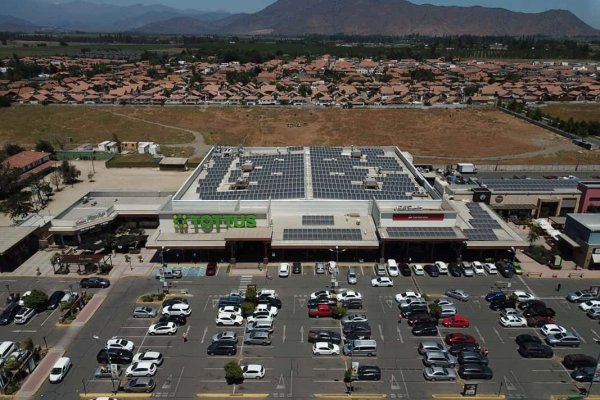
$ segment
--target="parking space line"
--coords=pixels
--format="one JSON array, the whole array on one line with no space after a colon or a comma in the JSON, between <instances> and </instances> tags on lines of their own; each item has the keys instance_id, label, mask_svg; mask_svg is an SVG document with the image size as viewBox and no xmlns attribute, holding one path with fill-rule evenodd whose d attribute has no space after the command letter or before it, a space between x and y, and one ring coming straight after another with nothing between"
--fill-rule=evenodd
<instances>
[{"instance_id":1,"label":"parking space line","mask_svg":"<svg viewBox=\"0 0 600 400\"><path fill-rule=\"evenodd\" d=\"M304 343L304 326L301 326L300 331L301 336L300 343Z\"/></svg>"},{"instance_id":2,"label":"parking space line","mask_svg":"<svg viewBox=\"0 0 600 400\"><path fill-rule=\"evenodd\" d=\"M594 337L595 335L597 339L600 339L600 337L596 331L594 329L590 328L590 330L594 335Z\"/></svg>"},{"instance_id":3,"label":"parking space line","mask_svg":"<svg viewBox=\"0 0 600 400\"><path fill-rule=\"evenodd\" d=\"M211 301L211 296L213 295L208 295L205 305L203 309L203 312L206 312L207 307L210 301Z\"/></svg>"},{"instance_id":4,"label":"parking space line","mask_svg":"<svg viewBox=\"0 0 600 400\"><path fill-rule=\"evenodd\" d=\"M401 379L403 383L405 392L408 398L409 396L410 398L407 385L406 380L404 376L403 372L400 368ZM395 387L393 385L393 381L391 381L391 387ZM395 378L392 374L392 378L395 379Z\"/></svg>"},{"instance_id":5,"label":"parking space line","mask_svg":"<svg viewBox=\"0 0 600 400\"><path fill-rule=\"evenodd\" d=\"M379 296L379 301L383 312L385 313L387 312L384 306L383 299L382 301L382 296Z\"/></svg>"},{"instance_id":6,"label":"parking space line","mask_svg":"<svg viewBox=\"0 0 600 400\"><path fill-rule=\"evenodd\" d=\"M380 332L381 341L383 342L385 341L382 329L381 324L378 324L379 334Z\"/></svg>"},{"instance_id":7,"label":"parking space line","mask_svg":"<svg viewBox=\"0 0 600 400\"><path fill-rule=\"evenodd\" d=\"M531 288L520 275L517 275L517 277L526 288L528 289L529 293L533 294L535 297L535 293Z\"/></svg>"},{"instance_id":8,"label":"parking space line","mask_svg":"<svg viewBox=\"0 0 600 400\"><path fill-rule=\"evenodd\" d=\"M587 343L587 340L576 331L574 327L571 327L572 331L578 336L583 343Z\"/></svg>"},{"instance_id":9,"label":"parking space line","mask_svg":"<svg viewBox=\"0 0 600 400\"><path fill-rule=\"evenodd\" d=\"M41 326L43 326L56 311L57 311L58 307L52 311L40 325Z\"/></svg>"},{"instance_id":10,"label":"parking space line","mask_svg":"<svg viewBox=\"0 0 600 400\"><path fill-rule=\"evenodd\" d=\"M282 338L282 342L285 343L286 335L286 326L284 323L283 327Z\"/></svg>"},{"instance_id":11,"label":"parking space line","mask_svg":"<svg viewBox=\"0 0 600 400\"><path fill-rule=\"evenodd\" d=\"M400 327L398 326L396 326L396 328L398 335L399 339L403 345L404 341L401 333Z\"/></svg>"},{"instance_id":12,"label":"parking space line","mask_svg":"<svg viewBox=\"0 0 600 400\"><path fill-rule=\"evenodd\" d=\"M485 343L486 342L479 329L476 325L474 328L477 332L479 336L483 343Z\"/></svg>"},{"instance_id":13,"label":"parking space line","mask_svg":"<svg viewBox=\"0 0 600 400\"><path fill-rule=\"evenodd\" d=\"M493 329L496 334L501 342L503 343L501 344L505 344L505 342L501 336L496 328L494 327Z\"/></svg>"}]
</instances>

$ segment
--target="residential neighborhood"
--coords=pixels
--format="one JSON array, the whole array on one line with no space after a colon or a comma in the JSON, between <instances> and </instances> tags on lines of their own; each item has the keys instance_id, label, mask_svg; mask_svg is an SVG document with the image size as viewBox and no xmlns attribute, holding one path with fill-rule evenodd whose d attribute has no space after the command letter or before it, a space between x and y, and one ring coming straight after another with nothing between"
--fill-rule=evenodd
<instances>
[{"instance_id":1,"label":"residential neighborhood","mask_svg":"<svg viewBox=\"0 0 600 400\"><path fill-rule=\"evenodd\" d=\"M172 57L167 64L152 65L147 61L134 62L104 58L58 57L24 57L18 62L31 63L53 73L43 73L34 79L13 81L3 80L0 73L0 96L8 97L13 104L162 105L278 105L338 107L345 108L375 106L434 106L468 104L492 104L514 101L526 103L549 102L600 101L599 64L594 62L578 63L557 60L521 62L429 59L421 62L412 59L394 60L380 60L336 57L325 55L316 58L272 59L262 64L230 62L226 63L188 62ZM1 65L8 65L8 60L3 60Z\"/></svg>"}]
</instances>

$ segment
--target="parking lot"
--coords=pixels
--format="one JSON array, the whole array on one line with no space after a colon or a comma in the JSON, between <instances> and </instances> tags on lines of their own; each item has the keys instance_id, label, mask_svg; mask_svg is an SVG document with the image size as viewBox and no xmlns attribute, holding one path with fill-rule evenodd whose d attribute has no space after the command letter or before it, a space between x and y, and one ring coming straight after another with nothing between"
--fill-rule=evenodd
<instances>
[{"instance_id":1,"label":"parking lot","mask_svg":"<svg viewBox=\"0 0 600 400\"><path fill-rule=\"evenodd\" d=\"M76 365L60 385L44 384L38 395L45 399L71 398L74 393L92 392L109 393L112 389L111 379L94 379L96 355L105 342L92 336L108 339L115 336L133 341L137 347L134 352L151 349L162 353L166 359L154 378L157 385L152 396L168 398L192 398L234 394L248 394L267 398L314 398L323 395L343 395L346 391L343 374L355 360L366 365L378 365L382 371L382 380L373 382L353 382L354 394L375 398L430 398L434 394L459 394L465 382L459 379L455 382L426 382L423 377L422 357L417 352L418 342L433 338L415 337L406 322L398 323L398 309L394 294L412 289L437 296L452 288L464 289L472 296L467 303L456 302L459 313L472 321L469 328L439 328L439 341L449 332L467 332L489 349L490 366L495 374L492 380L467 382L478 384L478 394L502 394L511 399L530 399L549 398L552 394L578 394L576 386L560 362L565 354L584 353L595 357L600 349L593 339L600 339L598 323L563 298L568 291L590 287L591 281L563 280L560 293L555 290L558 280L539 280L516 277L511 280L511 290L522 289L533 293L555 309L557 323L577 333L583 341L579 349L555 347L553 359L524 359L519 356L514 338L522 332L541 336L538 328L504 328L498 324L499 312L490 310L483 296L492 289L505 285L509 281L498 275L492 276L459 277L443 276L395 277L392 288L373 288L369 281L374 275L372 266L357 267L358 283L353 288L362 293L364 302L363 312L367 314L378 349L377 357L313 356L307 337L309 329L324 328L341 331L340 321L329 318L308 319L306 305L310 292L330 288L330 275L315 275L311 264L306 264L302 275L292 275L288 278L278 278L274 266L270 272L272 279L265 278L264 272L250 271L245 275L228 276L222 268L212 277L188 275L176 282L172 292L186 290L193 313L174 336L147 336L147 329L153 320L132 318L131 312L141 294L159 291L159 281L151 277L143 279L123 279L111 287L109 296L66 353ZM206 350L213 334L223 330L233 330L243 337L244 327L216 327L215 322L219 297L239 288L245 288L247 284L255 284L260 288L275 289L283 303L274 325L273 343L269 346L243 345L241 338L236 356L207 356ZM230 359L238 359L242 364L259 363L267 369L263 380L247 380L241 385L226 385L223 367ZM22 337L15 325L2 327L3 340L10 340ZM60 334L60 328L53 326L39 330L51 339ZM37 331L42 315L34 318L25 329ZM339 277L341 288L348 288L343 267ZM189 341L184 342L181 335L186 330ZM52 285L66 285L61 282L45 281Z\"/></svg>"}]
</instances>

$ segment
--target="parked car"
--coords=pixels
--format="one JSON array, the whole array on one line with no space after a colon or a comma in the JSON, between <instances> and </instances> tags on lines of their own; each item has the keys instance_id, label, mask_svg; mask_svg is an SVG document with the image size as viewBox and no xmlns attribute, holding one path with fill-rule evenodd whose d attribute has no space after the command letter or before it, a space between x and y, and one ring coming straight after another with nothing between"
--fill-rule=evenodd
<instances>
[{"instance_id":1,"label":"parked car","mask_svg":"<svg viewBox=\"0 0 600 400\"><path fill-rule=\"evenodd\" d=\"M513 298L499 298L490 302L490 309L495 310L502 310L506 308L514 308L516 304Z\"/></svg>"},{"instance_id":2,"label":"parked car","mask_svg":"<svg viewBox=\"0 0 600 400\"><path fill-rule=\"evenodd\" d=\"M80 283L80 287L83 288L106 288L110 286L110 281L107 279L99 277L88 277L90 278L85 278L81 279Z\"/></svg>"},{"instance_id":3,"label":"parked car","mask_svg":"<svg viewBox=\"0 0 600 400\"><path fill-rule=\"evenodd\" d=\"M377 381L381 380L381 369L377 366L359 365L357 372L357 379L363 381L369 380L370 381Z\"/></svg>"},{"instance_id":4,"label":"parked car","mask_svg":"<svg viewBox=\"0 0 600 400\"><path fill-rule=\"evenodd\" d=\"M586 313L587 316L592 319L599 319L600 317L600 306L599 308L595 308L589 309Z\"/></svg>"},{"instance_id":5,"label":"parked car","mask_svg":"<svg viewBox=\"0 0 600 400\"><path fill-rule=\"evenodd\" d=\"M442 261L435 261L434 265L437 269L440 275L441 274L448 274L448 268L446 263Z\"/></svg>"},{"instance_id":6,"label":"parked car","mask_svg":"<svg viewBox=\"0 0 600 400\"><path fill-rule=\"evenodd\" d=\"M180 297L174 297L166 299L162 302L162 308L167 307L176 304L188 304L188 300L186 298Z\"/></svg>"},{"instance_id":7,"label":"parked car","mask_svg":"<svg viewBox=\"0 0 600 400\"><path fill-rule=\"evenodd\" d=\"M142 393L144 392L148 393L153 392L156 386L155 382L152 378L146 377L139 377L141 378L130 379L123 387L123 391L128 392Z\"/></svg>"},{"instance_id":8,"label":"parked car","mask_svg":"<svg viewBox=\"0 0 600 400\"><path fill-rule=\"evenodd\" d=\"M264 366L257 364L250 364L246 365L242 365L241 367L244 379L263 379L266 373Z\"/></svg>"},{"instance_id":9,"label":"parked car","mask_svg":"<svg viewBox=\"0 0 600 400\"><path fill-rule=\"evenodd\" d=\"M60 383L64 378L70 369L71 369L72 365L70 358L66 357L60 357L55 363L50 371L49 378L49 383Z\"/></svg>"},{"instance_id":10,"label":"parked car","mask_svg":"<svg viewBox=\"0 0 600 400\"><path fill-rule=\"evenodd\" d=\"M478 261L473 261L471 265L476 275L485 275L485 269L482 263Z\"/></svg>"},{"instance_id":11,"label":"parked car","mask_svg":"<svg viewBox=\"0 0 600 400\"><path fill-rule=\"evenodd\" d=\"M236 342L229 340L220 340L211 343L207 349L207 354L212 356L213 355L223 355L232 356L237 353L237 346Z\"/></svg>"},{"instance_id":12,"label":"parked car","mask_svg":"<svg viewBox=\"0 0 600 400\"><path fill-rule=\"evenodd\" d=\"M567 294L566 299L571 302L580 303L590 300L595 299L596 297L593 293L588 290L576 290L578 291L571 292Z\"/></svg>"},{"instance_id":13,"label":"parked car","mask_svg":"<svg viewBox=\"0 0 600 400\"><path fill-rule=\"evenodd\" d=\"M352 269L348 269L347 274L347 280L348 284L353 284L351 285L357 284L357 276L356 272Z\"/></svg>"},{"instance_id":14,"label":"parked car","mask_svg":"<svg viewBox=\"0 0 600 400\"><path fill-rule=\"evenodd\" d=\"M148 329L148 334L152 336L157 335L174 335L177 331L177 325L173 322L160 322L151 325Z\"/></svg>"},{"instance_id":15,"label":"parked car","mask_svg":"<svg viewBox=\"0 0 600 400\"><path fill-rule=\"evenodd\" d=\"M551 308L541 307L537 307L535 306L528 309L523 312L524 317L528 318L534 316L545 316L549 317L554 318L556 314L554 310Z\"/></svg>"},{"instance_id":16,"label":"parked car","mask_svg":"<svg viewBox=\"0 0 600 400\"><path fill-rule=\"evenodd\" d=\"M20 311L22 307L18 303L14 302L12 303L11 303L4 309L0 315L0 325L7 325L11 323Z\"/></svg>"},{"instance_id":17,"label":"parked car","mask_svg":"<svg viewBox=\"0 0 600 400\"><path fill-rule=\"evenodd\" d=\"M553 358L553 350L548 346L544 345L540 343L532 342L524 342L518 347L518 352L522 357L529 358Z\"/></svg>"},{"instance_id":18,"label":"parked car","mask_svg":"<svg viewBox=\"0 0 600 400\"><path fill-rule=\"evenodd\" d=\"M318 274L325 274L325 264L322 262L318 262L316 263L315 264L315 273Z\"/></svg>"},{"instance_id":19,"label":"parked car","mask_svg":"<svg viewBox=\"0 0 600 400\"><path fill-rule=\"evenodd\" d=\"M107 341L106 346L107 349L121 349L130 351L134 351L133 350L135 346L133 342L129 341L124 339L114 338Z\"/></svg>"},{"instance_id":20,"label":"parked car","mask_svg":"<svg viewBox=\"0 0 600 400\"><path fill-rule=\"evenodd\" d=\"M439 277L440 274L439 271L435 266L435 265L428 264L424 266L424 268L425 272L431 277Z\"/></svg>"},{"instance_id":21,"label":"parked car","mask_svg":"<svg viewBox=\"0 0 600 400\"><path fill-rule=\"evenodd\" d=\"M497 274L498 272L496 266L492 263L485 263L484 266L485 272L491 275Z\"/></svg>"},{"instance_id":22,"label":"parked car","mask_svg":"<svg viewBox=\"0 0 600 400\"><path fill-rule=\"evenodd\" d=\"M413 291L408 291L400 293L399 293L395 295L395 299L397 303L400 303L405 300L410 299L422 299L422 298L421 294Z\"/></svg>"},{"instance_id":23,"label":"parked car","mask_svg":"<svg viewBox=\"0 0 600 400\"><path fill-rule=\"evenodd\" d=\"M529 334L521 334L517 336L516 335L515 341L517 345L521 345L525 343L533 343L542 344L542 343L541 339L537 336Z\"/></svg>"},{"instance_id":24,"label":"parked car","mask_svg":"<svg viewBox=\"0 0 600 400\"><path fill-rule=\"evenodd\" d=\"M339 345L327 342L316 342L313 346L313 350L312 350L314 355L339 355L340 353L340 349Z\"/></svg>"},{"instance_id":25,"label":"parked car","mask_svg":"<svg viewBox=\"0 0 600 400\"><path fill-rule=\"evenodd\" d=\"M338 301L342 301L350 299L362 299L362 294L353 290L343 290L338 293L336 297Z\"/></svg>"},{"instance_id":26,"label":"parked car","mask_svg":"<svg viewBox=\"0 0 600 400\"><path fill-rule=\"evenodd\" d=\"M429 381L456 381L456 374L454 370L449 368L441 367L428 367L423 369L423 374L424 378Z\"/></svg>"},{"instance_id":27,"label":"parked car","mask_svg":"<svg viewBox=\"0 0 600 400\"><path fill-rule=\"evenodd\" d=\"M502 316L499 321L500 324L504 327L526 327L527 325L527 320L523 317L513 315L510 315L506 316Z\"/></svg>"},{"instance_id":28,"label":"parked car","mask_svg":"<svg viewBox=\"0 0 600 400\"><path fill-rule=\"evenodd\" d=\"M575 334L571 332L567 332L563 333L557 333L546 336L545 340L548 345L553 346L565 346L578 347L581 342L580 338Z\"/></svg>"},{"instance_id":29,"label":"parked car","mask_svg":"<svg viewBox=\"0 0 600 400\"><path fill-rule=\"evenodd\" d=\"M375 264L374 269L375 275L378 276L386 276L386 265L382 263L377 263L379 264Z\"/></svg>"},{"instance_id":30,"label":"parked car","mask_svg":"<svg viewBox=\"0 0 600 400\"><path fill-rule=\"evenodd\" d=\"M341 318L341 321L342 325L347 325L345 324L351 323L362 322L367 323L368 321L366 314L360 313L350 313Z\"/></svg>"},{"instance_id":31,"label":"parked car","mask_svg":"<svg viewBox=\"0 0 600 400\"><path fill-rule=\"evenodd\" d=\"M473 351L480 352L481 349L479 344L477 343L469 343L463 342L461 343L457 343L450 346L447 351L451 354L455 356L457 356L463 352L464 351Z\"/></svg>"},{"instance_id":32,"label":"parked car","mask_svg":"<svg viewBox=\"0 0 600 400\"><path fill-rule=\"evenodd\" d=\"M98 353L96 359L99 364L130 364L133 359L133 354L131 351L122 349L108 349L102 348Z\"/></svg>"},{"instance_id":33,"label":"parked car","mask_svg":"<svg viewBox=\"0 0 600 400\"><path fill-rule=\"evenodd\" d=\"M147 377L156 375L157 369L156 364L152 362L141 361L134 363L128 367L125 373L127 377L142 377L146 376Z\"/></svg>"},{"instance_id":34,"label":"parked car","mask_svg":"<svg viewBox=\"0 0 600 400\"><path fill-rule=\"evenodd\" d=\"M444 341L446 344L451 345L458 343L477 343L476 339L473 336L461 333L450 333L445 336Z\"/></svg>"},{"instance_id":35,"label":"parked car","mask_svg":"<svg viewBox=\"0 0 600 400\"><path fill-rule=\"evenodd\" d=\"M247 317L247 322L252 322L261 320L272 321L274 317L270 312L266 311L261 311L259 312L255 311L252 315Z\"/></svg>"},{"instance_id":36,"label":"parked car","mask_svg":"<svg viewBox=\"0 0 600 400\"><path fill-rule=\"evenodd\" d=\"M24 307L19 310L19 311L15 316L14 320L16 325L17 324L26 324L36 313L35 309L31 308Z\"/></svg>"},{"instance_id":37,"label":"parked car","mask_svg":"<svg viewBox=\"0 0 600 400\"><path fill-rule=\"evenodd\" d=\"M388 273L390 277L397 277L399 274L399 269L396 260L392 259L388 259L387 262L387 267Z\"/></svg>"},{"instance_id":38,"label":"parked car","mask_svg":"<svg viewBox=\"0 0 600 400\"><path fill-rule=\"evenodd\" d=\"M562 363L567 369L576 369L588 367L594 367L598 364L596 358L583 354L569 354L564 357Z\"/></svg>"},{"instance_id":39,"label":"parked car","mask_svg":"<svg viewBox=\"0 0 600 400\"><path fill-rule=\"evenodd\" d=\"M493 372L488 366L479 364L462 364L458 370L458 373L461 378L467 380L474 379L478 379L489 380L493 378Z\"/></svg>"},{"instance_id":40,"label":"parked car","mask_svg":"<svg viewBox=\"0 0 600 400\"><path fill-rule=\"evenodd\" d=\"M343 307L347 309L362 309L363 303L362 299L348 299L341 302Z\"/></svg>"},{"instance_id":41,"label":"parked car","mask_svg":"<svg viewBox=\"0 0 600 400\"><path fill-rule=\"evenodd\" d=\"M437 341L424 341L419 343L418 349L418 353L422 355L423 355L430 351L446 351L446 347L441 343Z\"/></svg>"},{"instance_id":42,"label":"parked car","mask_svg":"<svg viewBox=\"0 0 600 400\"><path fill-rule=\"evenodd\" d=\"M300 262L296 261L292 263L292 273L295 274L301 274L302 272L302 265Z\"/></svg>"},{"instance_id":43,"label":"parked car","mask_svg":"<svg viewBox=\"0 0 600 400\"><path fill-rule=\"evenodd\" d=\"M185 325L187 323L187 319L185 316L179 315L166 315L161 317L158 321L159 322L172 322L179 326Z\"/></svg>"},{"instance_id":44,"label":"parked car","mask_svg":"<svg viewBox=\"0 0 600 400\"><path fill-rule=\"evenodd\" d=\"M136 318L152 318L156 317L158 311L154 308L146 306L138 306L134 308L133 313L133 317Z\"/></svg>"},{"instance_id":45,"label":"parked car","mask_svg":"<svg viewBox=\"0 0 600 400\"><path fill-rule=\"evenodd\" d=\"M269 306L273 306L279 309L282 307L282 302L279 298L263 297L257 297L254 301L255 305L257 305L264 304Z\"/></svg>"},{"instance_id":46,"label":"parked car","mask_svg":"<svg viewBox=\"0 0 600 400\"><path fill-rule=\"evenodd\" d=\"M217 271L217 264L213 262L209 262L207 265L206 270L206 276L215 276Z\"/></svg>"},{"instance_id":47,"label":"parked car","mask_svg":"<svg viewBox=\"0 0 600 400\"><path fill-rule=\"evenodd\" d=\"M425 271L422 265L418 264L413 264L412 268L415 275L418 276L423 276L425 273Z\"/></svg>"},{"instance_id":48,"label":"parked car","mask_svg":"<svg viewBox=\"0 0 600 400\"><path fill-rule=\"evenodd\" d=\"M243 322L243 318L239 315L231 313L219 313L215 321L216 325L219 326L240 326Z\"/></svg>"},{"instance_id":49,"label":"parked car","mask_svg":"<svg viewBox=\"0 0 600 400\"><path fill-rule=\"evenodd\" d=\"M463 328L468 327L470 326L470 322L466 317L459 315L454 315L454 316L442 319L442 325L445 327L454 327Z\"/></svg>"},{"instance_id":50,"label":"parked car","mask_svg":"<svg viewBox=\"0 0 600 400\"><path fill-rule=\"evenodd\" d=\"M351 333L357 334L358 333L365 335L369 335L370 337L371 332L371 328L369 324L366 322L351 322L344 325L343 326L342 331L345 336L346 336Z\"/></svg>"},{"instance_id":51,"label":"parked car","mask_svg":"<svg viewBox=\"0 0 600 400\"><path fill-rule=\"evenodd\" d=\"M563 333L567 332L567 329L559 325L553 324L546 324L541 327L541 333L545 336L547 336L551 334L559 333Z\"/></svg>"},{"instance_id":52,"label":"parked car","mask_svg":"<svg viewBox=\"0 0 600 400\"><path fill-rule=\"evenodd\" d=\"M190 316L192 312L192 308L189 304L179 303L180 304L175 304L167 306L168 307L163 307L162 311L162 315L180 315L188 317Z\"/></svg>"},{"instance_id":53,"label":"parked car","mask_svg":"<svg viewBox=\"0 0 600 400\"><path fill-rule=\"evenodd\" d=\"M467 261L462 261L459 266L460 266L462 273L465 277L473 277L475 274L474 270L472 267L471 263Z\"/></svg>"},{"instance_id":54,"label":"parked car","mask_svg":"<svg viewBox=\"0 0 600 400\"><path fill-rule=\"evenodd\" d=\"M335 344L341 344L341 337L340 333L331 330L321 329L316 330L310 330L308 334L308 343L323 342L327 342Z\"/></svg>"},{"instance_id":55,"label":"parked car","mask_svg":"<svg viewBox=\"0 0 600 400\"><path fill-rule=\"evenodd\" d=\"M463 290L461 289L450 289L445 292L446 296L465 302L469 300L469 294Z\"/></svg>"},{"instance_id":56,"label":"parked car","mask_svg":"<svg viewBox=\"0 0 600 400\"><path fill-rule=\"evenodd\" d=\"M515 290L512 294L516 299L516 300L520 302L527 301L536 300L537 298L532 294L528 292L520 290Z\"/></svg>"},{"instance_id":57,"label":"parked car","mask_svg":"<svg viewBox=\"0 0 600 400\"><path fill-rule=\"evenodd\" d=\"M554 324L555 322L552 318L545 316L535 316L527 318L527 325L531 327L542 327L543 325L550 324Z\"/></svg>"},{"instance_id":58,"label":"parked car","mask_svg":"<svg viewBox=\"0 0 600 400\"><path fill-rule=\"evenodd\" d=\"M459 364L477 364L488 365L489 361L488 358L479 351L467 350L463 350L458 356L458 360Z\"/></svg>"},{"instance_id":59,"label":"parked car","mask_svg":"<svg viewBox=\"0 0 600 400\"><path fill-rule=\"evenodd\" d=\"M430 351L425 354L423 358L423 362L425 366L431 366L446 367L453 368L456 364L456 358L452 355L444 351Z\"/></svg>"},{"instance_id":60,"label":"parked car","mask_svg":"<svg viewBox=\"0 0 600 400\"><path fill-rule=\"evenodd\" d=\"M161 353L156 351L149 350L147 351L141 352L136 354L133 358L133 362L151 362L159 366L163 364L164 359Z\"/></svg>"},{"instance_id":61,"label":"parked car","mask_svg":"<svg viewBox=\"0 0 600 400\"><path fill-rule=\"evenodd\" d=\"M52 310L57 308L60 303L62 298L66 295L64 291L54 291L50 296L47 303L47 309Z\"/></svg>"},{"instance_id":62,"label":"parked car","mask_svg":"<svg viewBox=\"0 0 600 400\"><path fill-rule=\"evenodd\" d=\"M290 267L288 263L280 263L278 274L279 277L289 277L290 271Z\"/></svg>"},{"instance_id":63,"label":"parked car","mask_svg":"<svg viewBox=\"0 0 600 400\"><path fill-rule=\"evenodd\" d=\"M546 308L546 304L543 301L539 300L530 300L528 301L520 302L517 307L520 310L526 310L530 308L536 307L537 308Z\"/></svg>"},{"instance_id":64,"label":"parked car","mask_svg":"<svg viewBox=\"0 0 600 400\"><path fill-rule=\"evenodd\" d=\"M513 269L512 265L502 262L498 262L497 264L496 262L496 267L499 273L505 278L509 278L513 277L514 273L514 269Z\"/></svg>"},{"instance_id":65,"label":"parked car","mask_svg":"<svg viewBox=\"0 0 600 400\"><path fill-rule=\"evenodd\" d=\"M485 297L485 300L489 302L491 302L497 299L502 298L506 298L506 293L502 291L492 291L488 293L487 293Z\"/></svg>"},{"instance_id":66,"label":"parked car","mask_svg":"<svg viewBox=\"0 0 600 400\"><path fill-rule=\"evenodd\" d=\"M232 331L221 331L221 332L214 334L211 339L211 342L215 342L220 340L227 341L232 341L236 343L237 343L238 340L237 333Z\"/></svg>"},{"instance_id":67,"label":"parked car","mask_svg":"<svg viewBox=\"0 0 600 400\"><path fill-rule=\"evenodd\" d=\"M408 277L412 275L412 273L411 269L409 265L405 263L401 264L399 265L400 273L402 276Z\"/></svg>"},{"instance_id":68,"label":"parked car","mask_svg":"<svg viewBox=\"0 0 600 400\"><path fill-rule=\"evenodd\" d=\"M392 287L393 285L393 281L388 277L378 277L372 279L371 282L372 287Z\"/></svg>"},{"instance_id":69,"label":"parked car","mask_svg":"<svg viewBox=\"0 0 600 400\"><path fill-rule=\"evenodd\" d=\"M594 382L600 382L600 377L595 377L596 370L595 366L593 367L586 367L577 369L571 372L571 377L575 380L579 382L592 382L592 378Z\"/></svg>"},{"instance_id":70,"label":"parked car","mask_svg":"<svg viewBox=\"0 0 600 400\"><path fill-rule=\"evenodd\" d=\"M254 344L262 345L264 346L272 344L271 333L264 331L250 331L245 334L244 339L244 344L249 344L247 345Z\"/></svg>"},{"instance_id":71,"label":"parked car","mask_svg":"<svg viewBox=\"0 0 600 400\"><path fill-rule=\"evenodd\" d=\"M600 300L594 299L595 300L590 300L583 302L579 304L579 308L583 311L587 311L594 308L600 308Z\"/></svg>"},{"instance_id":72,"label":"parked car","mask_svg":"<svg viewBox=\"0 0 600 400\"><path fill-rule=\"evenodd\" d=\"M430 323L425 323L421 324L417 324L413 327L411 331L413 335L418 336L435 336L439 333L438 332L437 326Z\"/></svg>"},{"instance_id":73,"label":"parked car","mask_svg":"<svg viewBox=\"0 0 600 400\"><path fill-rule=\"evenodd\" d=\"M109 379L113 378L113 375L111 369L108 365L101 365L96 368L94 375L95 379ZM120 365L116 364L114 368L116 369L116 375L120 377L123 371Z\"/></svg>"},{"instance_id":74,"label":"parked car","mask_svg":"<svg viewBox=\"0 0 600 400\"><path fill-rule=\"evenodd\" d=\"M455 263L450 263L448 266L448 268L449 274L453 276L454 277L461 277L462 275L462 271L460 267Z\"/></svg>"}]
</instances>

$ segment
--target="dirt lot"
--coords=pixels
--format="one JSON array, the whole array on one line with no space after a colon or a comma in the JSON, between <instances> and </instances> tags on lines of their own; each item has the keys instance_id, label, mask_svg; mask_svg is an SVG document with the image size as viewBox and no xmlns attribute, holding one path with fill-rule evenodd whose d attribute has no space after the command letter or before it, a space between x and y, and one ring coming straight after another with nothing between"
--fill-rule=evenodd
<instances>
[{"instance_id":1,"label":"dirt lot","mask_svg":"<svg viewBox=\"0 0 600 400\"><path fill-rule=\"evenodd\" d=\"M572 117L575 120L600 121L600 103L590 103L586 104L551 104L540 109L543 111L551 115L560 117L562 119L567 120Z\"/></svg>"},{"instance_id":2,"label":"dirt lot","mask_svg":"<svg viewBox=\"0 0 600 400\"><path fill-rule=\"evenodd\" d=\"M0 143L15 142L31 145L40 137L52 139L59 135L72 137L71 146L83 143L95 143L112 138L116 133L120 140L150 140L169 145L177 144L190 146L195 138L194 146L199 147L202 143L215 144L259 146L312 145L334 146L339 145L395 145L414 154L417 162L445 163L449 161L468 160L494 162L499 159L506 163L535 163L539 161L554 163L556 158L565 163L572 158L579 157L581 162L597 162L600 153L578 154L579 149L562 137L494 110L476 109L447 110L439 109L361 109L347 110L337 109L212 107L208 108L184 107L21 106L0 110Z\"/></svg>"}]
</instances>

